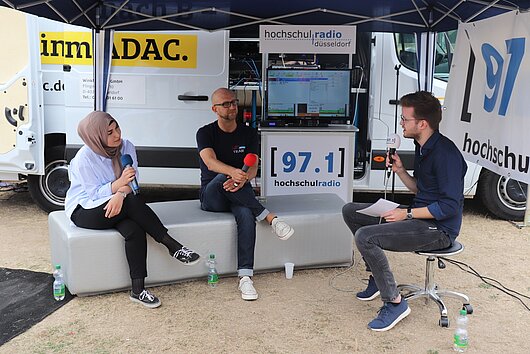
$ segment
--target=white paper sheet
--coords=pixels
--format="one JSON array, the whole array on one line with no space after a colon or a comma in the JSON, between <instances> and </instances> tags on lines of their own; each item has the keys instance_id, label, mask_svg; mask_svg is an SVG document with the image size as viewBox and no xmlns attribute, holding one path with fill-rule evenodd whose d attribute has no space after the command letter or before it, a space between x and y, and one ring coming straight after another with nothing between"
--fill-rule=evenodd
<instances>
[{"instance_id":1,"label":"white paper sheet","mask_svg":"<svg viewBox=\"0 0 530 354\"><path fill-rule=\"evenodd\" d=\"M365 209L357 210L357 212L370 216L379 217L383 215L385 213L398 207L399 205L400 204L380 198L377 202L366 208Z\"/></svg>"}]
</instances>

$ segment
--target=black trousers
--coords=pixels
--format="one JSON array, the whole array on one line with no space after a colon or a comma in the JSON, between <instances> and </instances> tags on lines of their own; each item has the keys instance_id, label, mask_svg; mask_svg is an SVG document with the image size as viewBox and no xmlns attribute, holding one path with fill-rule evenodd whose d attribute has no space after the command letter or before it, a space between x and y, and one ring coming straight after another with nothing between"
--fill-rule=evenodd
<instances>
[{"instance_id":1,"label":"black trousers","mask_svg":"<svg viewBox=\"0 0 530 354\"><path fill-rule=\"evenodd\" d=\"M121 210L119 214L111 218L105 217L105 210L103 209L107 203L91 209L85 209L78 205L74 211L71 218L75 225L79 227L98 230L114 228L125 238L125 252L129 267L131 279L142 279L147 277L147 268L146 264L147 248L146 232L150 234L157 242L162 242L163 237L167 234L167 230L152 209L144 202L140 196L129 194L125 199Z\"/></svg>"}]
</instances>

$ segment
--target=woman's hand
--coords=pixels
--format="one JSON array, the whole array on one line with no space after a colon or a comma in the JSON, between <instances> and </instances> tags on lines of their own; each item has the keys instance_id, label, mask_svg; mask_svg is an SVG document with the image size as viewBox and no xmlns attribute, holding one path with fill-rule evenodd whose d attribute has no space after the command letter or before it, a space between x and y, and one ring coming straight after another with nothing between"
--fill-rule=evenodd
<instances>
[{"instance_id":1,"label":"woman's hand","mask_svg":"<svg viewBox=\"0 0 530 354\"><path fill-rule=\"evenodd\" d=\"M110 218L111 218L119 214L121 211L125 197L123 192L118 192L113 195L104 208L105 212L105 217Z\"/></svg>"},{"instance_id":2,"label":"woman's hand","mask_svg":"<svg viewBox=\"0 0 530 354\"><path fill-rule=\"evenodd\" d=\"M118 189L124 186L127 186L135 177L136 172L134 168L132 167L128 167L123 170L123 171L120 177L117 181L118 181Z\"/></svg>"}]
</instances>

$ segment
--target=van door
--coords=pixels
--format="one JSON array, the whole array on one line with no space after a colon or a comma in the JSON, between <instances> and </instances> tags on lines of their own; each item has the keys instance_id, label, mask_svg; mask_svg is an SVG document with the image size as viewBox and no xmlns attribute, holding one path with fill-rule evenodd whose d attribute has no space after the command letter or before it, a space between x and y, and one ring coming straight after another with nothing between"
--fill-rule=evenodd
<instances>
[{"instance_id":1,"label":"van door","mask_svg":"<svg viewBox=\"0 0 530 354\"><path fill-rule=\"evenodd\" d=\"M43 125L41 105L42 99L40 87L40 65L37 40L37 18L23 13L1 7L0 12L0 42L3 46L0 55L0 179L9 180L18 180L18 174L43 174L44 166L44 152Z\"/></svg>"}]
</instances>

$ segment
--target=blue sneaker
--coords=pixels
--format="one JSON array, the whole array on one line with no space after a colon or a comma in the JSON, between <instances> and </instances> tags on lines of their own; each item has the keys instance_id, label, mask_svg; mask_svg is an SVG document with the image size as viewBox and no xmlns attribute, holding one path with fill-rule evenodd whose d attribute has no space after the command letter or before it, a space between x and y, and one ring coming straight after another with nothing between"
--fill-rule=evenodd
<instances>
[{"instance_id":1,"label":"blue sneaker","mask_svg":"<svg viewBox=\"0 0 530 354\"><path fill-rule=\"evenodd\" d=\"M403 298L399 304L395 304L388 302L384 303L383 307L379 311L378 316L368 324L368 328L375 331L385 331L389 330L394 327L397 323L409 315L410 309L406 300Z\"/></svg>"},{"instance_id":2,"label":"blue sneaker","mask_svg":"<svg viewBox=\"0 0 530 354\"><path fill-rule=\"evenodd\" d=\"M371 276L370 274L367 288L363 291L356 294L357 299L361 300L362 301L369 301L375 299L380 293L374 279L372 275Z\"/></svg>"}]
</instances>

